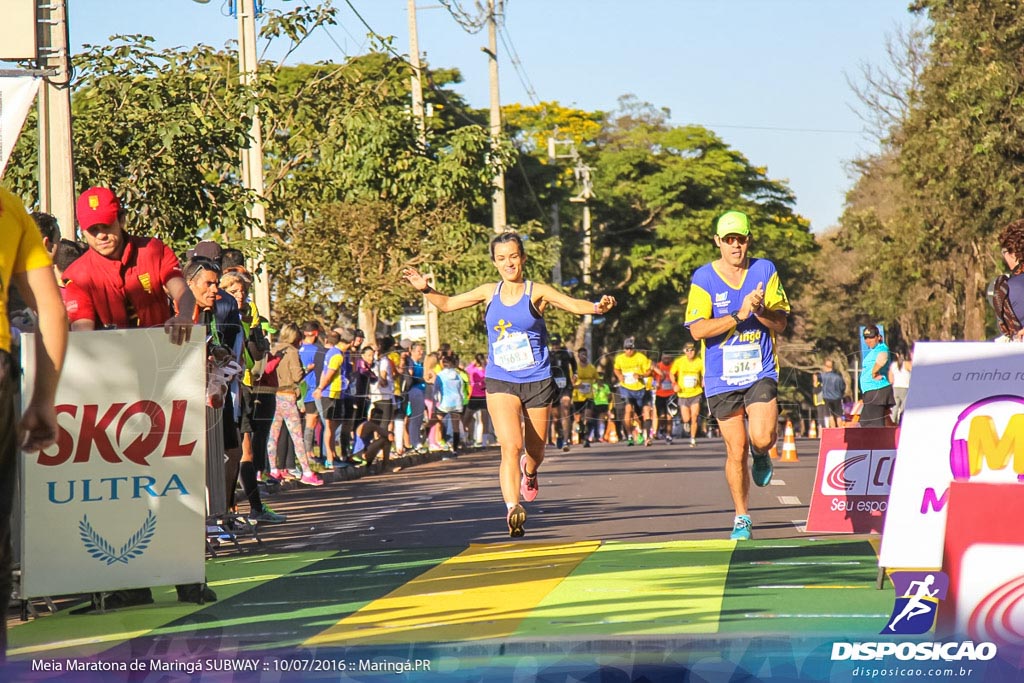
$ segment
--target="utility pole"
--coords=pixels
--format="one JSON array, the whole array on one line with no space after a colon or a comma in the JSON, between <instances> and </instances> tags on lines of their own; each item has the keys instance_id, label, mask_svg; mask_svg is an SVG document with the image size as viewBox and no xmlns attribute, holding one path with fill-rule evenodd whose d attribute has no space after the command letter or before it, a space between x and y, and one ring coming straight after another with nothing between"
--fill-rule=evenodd
<instances>
[{"instance_id":1,"label":"utility pole","mask_svg":"<svg viewBox=\"0 0 1024 683\"><path fill-rule=\"evenodd\" d=\"M408 0L407 9L409 28L409 45L410 61L413 71L411 78L412 111L419 133L418 139L421 147L425 147L426 143L424 103L422 85L422 77L418 39L417 20L415 0Z\"/></svg>"},{"instance_id":2,"label":"utility pole","mask_svg":"<svg viewBox=\"0 0 1024 683\"><path fill-rule=\"evenodd\" d=\"M551 235L560 240L560 205L556 193L551 212ZM553 166L559 157L557 147L560 144L565 144L566 140L560 140L556 137L558 133L557 126L553 135L548 137L548 157L549 161ZM552 284L560 286L563 282L561 263L561 248L559 248L558 258L557 258L552 271ZM567 141L571 144L571 140Z\"/></svg>"},{"instance_id":3,"label":"utility pole","mask_svg":"<svg viewBox=\"0 0 1024 683\"><path fill-rule=\"evenodd\" d=\"M70 93L70 59L66 0L38 0L39 64L54 75L44 80L38 92L39 164L39 206L41 211L55 215L61 227L62 238L75 239L74 199L75 195L72 149Z\"/></svg>"},{"instance_id":4,"label":"utility pole","mask_svg":"<svg viewBox=\"0 0 1024 683\"><path fill-rule=\"evenodd\" d=\"M495 5L495 0L488 0L488 32L489 46L487 50L489 58L490 92L490 132L493 145L498 146L501 134L501 118L497 52L497 19ZM499 171L494 178L494 191L492 199L492 225L494 232L499 234L505 231L507 224L505 194L505 181L503 171Z\"/></svg>"},{"instance_id":5,"label":"utility pole","mask_svg":"<svg viewBox=\"0 0 1024 683\"><path fill-rule=\"evenodd\" d=\"M581 160L574 147L573 151L575 156L576 165L574 169L574 174L581 187L581 192L569 201L583 203L583 252L582 275L585 288L589 293L592 283L592 236L591 215L589 201L593 196L590 169ZM592 353L592 339L593 315L584 315L584 346Z\"/></svg>"},{"instance_id":6,"label":"utility pole","mask_svg":"<svg viewBox=\"0 0 1024 683\"><path fill-rule=\"evenodd\" d=\"M243 185L256 195L256 200L248 211L254 223L246 227L246 240L250 242L264 238L266 219L264 203L263 150L261 129L258 106L255 102L249 144L242 152L241 159ZM239 36L240 79L244 86L254 86L257 80L256 15L255 0L238 0L236 6ZM270 283L265 261L259 256L251 257L250 270L254 277L253 292L255 302L260 312L269 319L271 314Z\"/></svg>"},{"instance_id":7,"label":"utility pole","mask_svg":"<svg viewBox=\"0 0 1024 683\"><path fill-rule=\"evenodd\" d=\"M432 353L437 351L440 345L439 335L438 318L439 312L436 306L431 303L426 296L423 296L423 309L425 320L426 342L426 353ZM430 287L433 288L435 281L435 277L433 273L427 273L424 277Z\"/></svg>"}]
</instances>

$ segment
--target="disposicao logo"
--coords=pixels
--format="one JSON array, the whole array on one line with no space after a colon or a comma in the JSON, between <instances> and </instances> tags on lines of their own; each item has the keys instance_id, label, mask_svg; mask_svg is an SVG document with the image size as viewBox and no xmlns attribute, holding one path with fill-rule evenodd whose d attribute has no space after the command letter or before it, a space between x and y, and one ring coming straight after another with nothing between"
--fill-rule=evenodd
<instances>
[{"instance_id":1,"label":"disposicao logo","mask_svg":"<svg viewBox=\"0 0 1024 683\"><path fill-rule=\"evenodd\" d=\"M896 598L892 614L887 625L880 633L885 634L902 634L906 635L921 634L928 632L934 624L939 601L945 598L948 590L949 578L944 572L893 572L890 576L896 589Z\"/></svg>"}]
</instances>

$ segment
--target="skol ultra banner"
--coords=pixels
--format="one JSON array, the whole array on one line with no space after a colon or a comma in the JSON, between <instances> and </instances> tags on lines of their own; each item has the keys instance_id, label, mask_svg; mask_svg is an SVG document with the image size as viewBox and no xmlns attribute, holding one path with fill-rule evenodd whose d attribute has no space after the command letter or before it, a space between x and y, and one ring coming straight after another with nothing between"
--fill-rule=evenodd
<instances>
[{"instance_id":1,"label":"skol ultra banner","mask_svg":"<svg viewBox=\"0 0 1024 683\"><path fill-rule=\"evenodd\" d=\"M1024 346L1016 343L953 343L932 342L916 344L910 390L903 420L881 545L880 566L895 568L937 568L941 566L950 484L955 481L1019 484L1024 490L1024 434Z\"/></svg>"},{"instance_id":2,"label":"skol ultra banner","mask_svg":"<svg viewBox=\"0 0 1024 683\"><path fill-rule=\"evenodd\" d=\"M810 533L877 533L881 532L887 506L896 454L897 430L892 428L846 428L842 429L826 429L822 431L814 488L811 495L806 530Z\"/></svg>"},{"instance_id":3,"label":"skol ultra banner","mask_svg":"<svg viewBox=\"0 0 1024 683\"><path fill-rule=\"evenodd\" d=\"M195 329L189 344L173 346L162 329L83 332L71 333L65 365L55 401L59 427L56 444L40 453L22 454L22 577L21 596L31 597L177 584L202 581L205 549L205 350L201 328ZM25 389L32 387L32 354L24 353Z\"/></svg>"}]
</instances>

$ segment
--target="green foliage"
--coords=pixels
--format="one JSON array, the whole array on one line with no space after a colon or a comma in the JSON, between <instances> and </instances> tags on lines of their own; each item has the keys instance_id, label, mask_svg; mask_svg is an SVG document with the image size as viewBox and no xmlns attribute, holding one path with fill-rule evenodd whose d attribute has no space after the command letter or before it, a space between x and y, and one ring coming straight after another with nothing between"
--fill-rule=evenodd
<instances>
[{"instance_id":1,"label":"green foliage","mask_svg":"<svg viewBox=\"0 0 1024 683\"><path fill-rule=\"evenodd\" d=\"M228 56L207 46L184 49L154 50L151 37L121 36L102 46L90 46L74 59L79 75L72 98L74 164L78 192L92 185L110 185L124 201L129 213L128 224L134 229L163 238L179 249L204 233L222 234L241 230L247 223L245 208L251 197L237 182L238 153L247 143L250 120L246 112L247 93L234 82ZM8 172L7 179L27 200L35 197L37 135L30 122L18 145Z\"/></svg>"}]
</instances>

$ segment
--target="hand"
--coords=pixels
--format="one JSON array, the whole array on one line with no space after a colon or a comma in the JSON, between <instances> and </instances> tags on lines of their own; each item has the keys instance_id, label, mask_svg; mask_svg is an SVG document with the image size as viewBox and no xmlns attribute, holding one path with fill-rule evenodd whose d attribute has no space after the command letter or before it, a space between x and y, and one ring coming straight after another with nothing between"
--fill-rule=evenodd
<instances>
[{"instance_id":1,"label":"hand","mask_svg":"<svg viewBox=\"0 0 1024 683\"><path fill-rule=\"evenodd\" d=\"M194 324L190 317L178 315L167 320L164 325L164 330L168 335L171 343L179 346L190 340L192 328Z\"/></svg>"},{"instance_id":2,"label":"hand","mask_svg":"<svg viewBox=\"0 0 1024 683\"><path fill-rule=\"evenodd\" d=\"M313 395L315 399L321 399L322 397L322 390L319 386L313 390Z\"/></svg>"},{"instance_id":3,"label":"hand","mask_svg":"<svg viewBox=\"0 0 1024 683\"><path fill-rule=\"evenodd\" d=\"M617 303L615 297L608 295L603 295L597 303L597 309L600 314L608 313Z\"/></svg>"},{"instance_id":4,"label":"hand","mask_svg":"<svg viewBox=\"0 0 1024 683\"><path fill-rule=\"evenodd\" d=\"M23 451L35 452L48 447L55 443L57 431L57 421L54 407L51 402L49 405L30 404L23 413L18 428L17 437Z\"/></svg>"},{"instance_id":5,"label":"hand","mask_svg":"<svg viewBox=\"0 0 1024 683\"><path fill-rule=\"evenodd\" d=\"M402 270L402 277L407 280L414 288L421 292L425 291L429 286L429 284L422 274L420 274L415 268L409 267Z\"/></svg>"},{"instance_id":6,"label":"hand","mask_svg":"<svg viewBox=\"0 0 1024 683\"><path fill-rule=\"evenodd\" d=\"M764 301L764 293L763 282L759 282L756 289L748 294L744 299L742 308L747 310L747 316L763 313Z\"/></svg>"}]
</instances>

